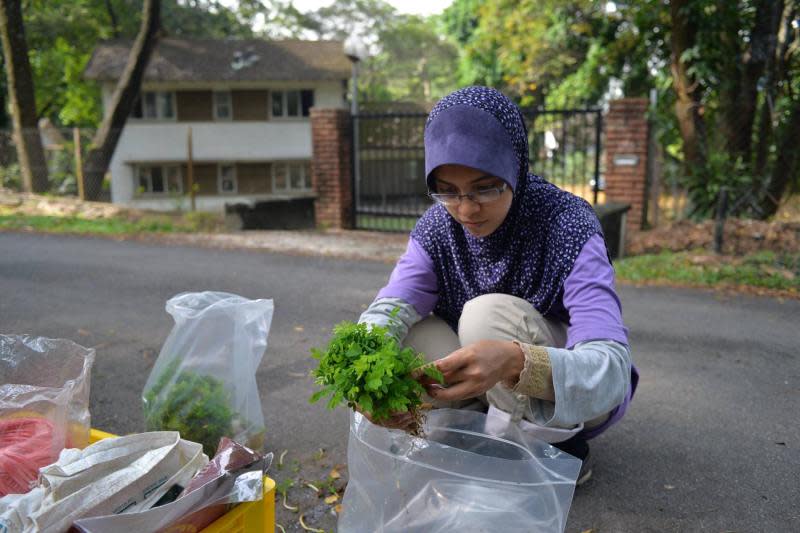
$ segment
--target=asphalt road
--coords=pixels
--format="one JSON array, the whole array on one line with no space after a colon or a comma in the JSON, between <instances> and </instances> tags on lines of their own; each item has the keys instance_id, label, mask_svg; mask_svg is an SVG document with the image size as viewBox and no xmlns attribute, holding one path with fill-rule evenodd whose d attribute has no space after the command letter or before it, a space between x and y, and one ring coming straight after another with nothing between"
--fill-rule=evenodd
<instances>
[{"instance_id":1,"label":"asphalt road","mask_svg":"<svg viewBox=\"0 0 800 533\"><path fill-rule=\"evenodd\" d=\"M724 531L800 532L800 302L741 296L720 296L709 292L624 286L620 291L635 361L643 377L628 417L594 442L591 449L597 460L592 480L576 492L567 529L571 532ZM88 238L0 233L0 332L67 338L98 349L91 390L93 425L117 433L143 430L140 394L158 352L173 324L163 305L174 294L185 291L222 290L253 298L273 298L276 309L267 351L257 376L271 446L303 454L324 447L335 460L345 461L347 412L328 412L321 406L306 403L313 386L306 373L312 366L309 348L323 345L333 323L356 317L384 282L392 266L380 263L158 245Z\"/></svg>"}]
</instances>

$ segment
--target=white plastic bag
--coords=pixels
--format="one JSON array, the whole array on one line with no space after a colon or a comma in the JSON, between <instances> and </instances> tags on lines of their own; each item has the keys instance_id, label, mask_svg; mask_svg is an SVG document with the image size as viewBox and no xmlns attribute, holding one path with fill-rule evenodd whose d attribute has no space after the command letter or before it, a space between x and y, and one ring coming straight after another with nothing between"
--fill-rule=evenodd
<instances>
[{"instance_id":1,"label":"white plastic bag","mask_svg":"<svg viewBox=\"0 0 800 533\"><path fill-rule=\"evenodd\" d=\"M19 335L0 335L0 496L10 493L25 493L36 479L39 468L55 461L60 451L66 447L85 447L88 443L90 426L89 401L91 369L96 352L65 339L52 339Z\"/></svg>"},{"instance_id":2,"label":"white plastic bag","mask_svg":"<svg viewBox=\"0 0 800 533\"><path fill-rule=\"evenodd\" d=\"M54 339L21 335L0 335L0 373L3 377L0 391L5 392L13 389L5 389L17 385L27 385L44 390L70 390L67 418L70 426L67 428L66 447L85 447L89 442L90 419L89 408L90 386L91 371L95 356L95 349L87 348L66 339ZM3 397L7 402L9 397Z\"/></svg>"},{"instance_id":3,"label":"white plastic bag","mask_svg":"<svg viewBox=\"0 0 800 533\"><path fill-rule=\"evenodd\" d=\"M58 461L41 469L40 486L22 497L8 497L0 499L0 531L31 532L35 531L64 532L77 518L136 511L149 508L174 485L184 486L208 461L200 444L182 440L177 432L151 432L101 440L83 450L67 449L62 451Z\"/></svg>"},{"instance_id":4,"label":"white plastic bag","mask_svg":"<svg viewBox=\"0 0 800 533\"><path fill-rule=\"evenodd\" d=\"M348 449L349 482L344 496L338 529L341 533L362 532L411 532L428 533L462 531L487 531L562 532L565 526L581 461L521 431L513 424L503 425L501 435L487 431L487 415L475 411L439 409L430 412L423 428L427 438L417 438L397 430L389 430L371 423L358 413L352 413ZM495 431L501 426L492 420Z\"/></svg>"},{"instance_id":5,"label":"white plastic bag","mask_svg":"<svg viewBox=\"0 0 800 533\"><path fill-rule=\"evenodd\" d=\"M265 350L273 312L273 300L250 300L233 294L218 292L180 293L167 302L166 311L174 317L175 325L164 344L143 391L143 401L147 430L178 430L183 438L202 443L208 455L213 455L222 436L226 436L255 450L263 450L265 427L255 375Z\"/></svg>"}]
</instances>

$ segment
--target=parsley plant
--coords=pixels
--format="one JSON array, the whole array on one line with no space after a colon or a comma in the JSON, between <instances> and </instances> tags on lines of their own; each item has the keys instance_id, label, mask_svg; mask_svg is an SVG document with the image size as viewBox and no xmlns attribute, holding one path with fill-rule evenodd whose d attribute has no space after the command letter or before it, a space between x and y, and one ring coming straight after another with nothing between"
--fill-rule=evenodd
<instances>
[{"instance_id":1,"label":"parsley plant","mask_svg":"<svg viewBox=\"0 0 800 533\"><path fill-rule=\"evenodd\" d=\"M323 397L330 396L327 406L331 410L344 401L351 408L357 407L376 421L387 420L393 413L408 412L417 415L424 387L410 375L416 369L440 383L444 381L442 374L433 364L425 365L424 359L411 348L402 348L387 328L345 321L334 327L332 337L324 350L312 349L312 357L319 361L318 367L311 372L321 389L312 395L310 402L315 402Z\"/></svg>"}]
</instances>

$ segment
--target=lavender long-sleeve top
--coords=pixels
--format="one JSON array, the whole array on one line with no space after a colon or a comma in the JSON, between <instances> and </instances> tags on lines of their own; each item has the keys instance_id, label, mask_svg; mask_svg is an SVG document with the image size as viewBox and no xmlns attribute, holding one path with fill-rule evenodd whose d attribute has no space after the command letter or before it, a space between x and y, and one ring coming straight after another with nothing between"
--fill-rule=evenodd
<instances>
[{"instance_id":1,"label":"lavender long-sleeve top","mask_svg":"<svg viewBox=\"0 0 800 533\"><path fill-rule=\"evenodd\" d=\"M587 241L575 262L571 272L565 280L561 300L555 304L553 313L556 318L566 319L568 324L566 348L571 348L581 342L596 340L613 340L628 345L627 328L623 325L620 301L615 290L613 269L607 257L605 244L601 235L596 234ZM421 317L427 316L435 307L438 296L437 280L432 260L421 246L411 237L406 252L399 260L386 286L380 290L376 298L399 298L412 305Z\"/></svg>"},{"instance_id":2,"label":"lavender long-sleeve top","mask_svg":"<svg viewBox=\"0 0 800 533\"><path fill-rule=\"evenodd\" d=\"M584 438L593 438L621 419L627 410L638 381L638 373L632 363L628 347L627 328L623 325L620 301L615 290L613 269L608 259L603 238L597 233L586 242L565 281L561 295L551 311L551 317L568 323L565 347L546 347L552 367L555 403L531 398L534 421L544 426L569 427L603 414L613 407L610 418L600 426L583 432ZM400 258L386 286L380 290L374 302L362 315L360 320L390 327L401 340L413 324L428 315L436 307L438 287L432 261L422 247L411 238L406 253ZM390 310L399 307L400 314L390 321Z\"/></svg>"}]
</instances>

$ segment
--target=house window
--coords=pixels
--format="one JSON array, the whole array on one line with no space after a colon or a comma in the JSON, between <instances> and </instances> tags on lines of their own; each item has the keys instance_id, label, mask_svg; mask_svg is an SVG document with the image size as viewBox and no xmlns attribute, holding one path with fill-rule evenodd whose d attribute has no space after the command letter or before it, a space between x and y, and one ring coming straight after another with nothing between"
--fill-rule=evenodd
<instances>
[{"instance_id":1,"label":"house window","mask_svg":"<svg viewBox=\"0 0 800 533\"><path fill-rule=\"evenodd\" d=\"M309 162L277 162L272 165L273 173L273 192L306 192L311 190L311 176Z\"/></svg>"},{"instance_id":2,"label":"house window","mask_svg":"<svg viewBox=\"0 0 800 533\"><path fill-rule=\"evenodd\" d=\"M155 120L163 120L175 118L175 97L174 92L154 91L143 91L135 102L132 114L132 118L139 118Z\"/></svg>"},{"instance_id":3,"label":"house window","mask_svg":"<svg viewBox=\"0 0 800 533\"><path fill-rule=\"evenodd\" d=\"M310 108L314 105L314 94L313 90L288 90L284 91L271 91L271 109L273 117L309 117Z\"/></svg>"},{"instance_id":4,"label":"house window","mask_svg":"<svg viewBox=\"0 0 800 533\"><path fill-rule=\"evenodd\" d=\"M214 109L214 118L217 120L230 120L232 116L232 108L231 95L230 91L216 91L213 93Z\"/></svg>"},{"instance_id":5,"label":"house window","mask_svg":"<svg viewBox=\"0 0 800 533\"><path fill-rule=\"evenodd\" d=\"M234 164L220 164L218 167L218 192L221 194L233 194L237 193L238 187L236 172L236 168Z\"/></svg>"},{"instance_id":6,"label":"house window","mask_svg":"<svg viewBox=\"0 0 800 533\"><path fill-rule=\"evenodd\" d=\"M183 193L181 168L177 165L140 165L136 167L138 184L137 193L141 195L158 195L181 194Z\"/></svg>"}]
</instances>

